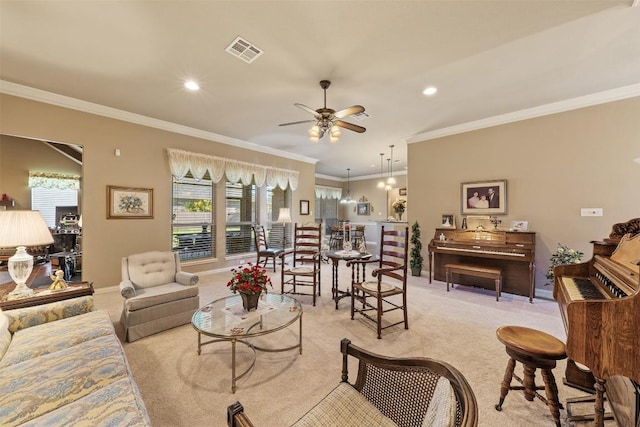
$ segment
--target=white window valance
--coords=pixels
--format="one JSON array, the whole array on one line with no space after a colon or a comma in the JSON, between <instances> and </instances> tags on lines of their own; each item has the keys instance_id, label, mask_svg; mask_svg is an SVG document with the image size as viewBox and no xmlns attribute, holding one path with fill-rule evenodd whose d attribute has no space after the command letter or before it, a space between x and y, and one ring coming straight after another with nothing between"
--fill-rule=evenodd
<instances>
[{"instance_id":1,"label":"white window valance","mask_svg":"<svg viewBox=\"0 0 640 427\"><path fill-rule=\"evenodd\" d=\"M37 172L29 172L28 187L33 188L66 189L79 190L80 186L80 176L74 175L67 175L55 173Z\"/></svg>"},{"instance_id":2,"label":"white window valance","mask_svg":"<svg viewBox=\"0 0 640 427\"><path fill-rule=\"evenodd\" d=\"M315 185L315 194L317 198L324 199L340 199L342 196L342 189L333 187Z\"/></svg>"},{"instance_id":3,"label":"white window valance","mask_svg":"<svg viewBox=\"0 0 640 427\"><path fill-rule=\"evenodd\" d=\"M197 179L202 179L208 171L213 182L217 183L226 175L228 181L235 183L241 181L245 186L254 182L259 188L265 184L274 187L279 187L284 190L289 186L293 191L297 189L299 181L299 172L297 171L266 166L219 157L176 149L167 149L169 160L170 169L173 176L179 179L184 177L189 172Z\"/></svg>"}]
</instances>

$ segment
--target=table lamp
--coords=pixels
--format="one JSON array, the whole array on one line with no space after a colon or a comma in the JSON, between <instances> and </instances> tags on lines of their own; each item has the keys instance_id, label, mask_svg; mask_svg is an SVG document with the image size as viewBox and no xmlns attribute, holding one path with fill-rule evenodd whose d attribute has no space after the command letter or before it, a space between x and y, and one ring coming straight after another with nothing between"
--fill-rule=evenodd
<instances>
[{"instance_id":1,"label":"table lamp","mask_svg":"<svg viewBox=\"0 0 640 427\"><path fill-rule=\"evenodd\" d=\"M286 224L288 223L292 223L292 221L289 208L280 208L279 211L279 216L276 222L282 224L283 226L283 249L285 249L286 245Z\"/></svg>"},{"instance_id":2,"label":"table lamp","mask_svg":"<svg viewBox=\"0 0 640 427\"><path fill-rule=\"evenodd\" d=\"M11 211L0 211L0 247L5 248L16 247L16 252L8 261L8 271L16 286L14 290L8 294L7 299L18 299L31 295L34 291L27 287L26 283L33 269L33 256L26 252L26 246L32 246L47 245L53 243L53 238L42 216L39 211L13 210Z\"/></svg>"}]
</instances>

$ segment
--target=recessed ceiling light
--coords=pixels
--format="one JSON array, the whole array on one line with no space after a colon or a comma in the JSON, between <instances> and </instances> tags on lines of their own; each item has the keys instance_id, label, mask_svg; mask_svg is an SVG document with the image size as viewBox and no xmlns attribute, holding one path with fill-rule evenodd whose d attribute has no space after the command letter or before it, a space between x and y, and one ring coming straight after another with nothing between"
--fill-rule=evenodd
<instances>
[{"instance_id":1,"label":"recessed ceiling light","mask_svg":"<svg viewBox=\"0 0 640 427\"><path fill-rule=\"evenodd\" d=\"M195 91L199 90L200 88L199 84L196 81L192 80L189 80L185 81L184 85L188 90Z\"/></svg>"},{"instance_id":2,"label":"recessed ceiling light","mask_svg":"<svg viewBox=\"0 0 640 427\"><path fill-rule=\"evenodd\" d=\"M437 88L433 86L430 86L423 90L423 94L427 96L431 96L437 93L438 89Z\"/></svg>"}]
</instances>

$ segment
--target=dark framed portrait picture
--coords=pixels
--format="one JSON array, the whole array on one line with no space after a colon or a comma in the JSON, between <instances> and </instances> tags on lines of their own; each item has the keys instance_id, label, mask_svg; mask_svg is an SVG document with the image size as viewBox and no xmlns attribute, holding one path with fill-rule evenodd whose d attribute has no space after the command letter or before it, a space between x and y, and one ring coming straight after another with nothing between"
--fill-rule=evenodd
<instances>
[{"instance_id":1,"label":"dark framed portrait picture","mask_svg":"<svg viewBox=\"0 0 640 427\"><path fill-rule=\"evenodd\" d=\"M469 182L461 184L461 213L473 215L498 215L507 213L507 180L488 181Z\"/></svg>"},{"instance_id":2,"label":"dark framed portrait picture","mask_svg":"<svg viewBox=\"0 0 640 427\"><path fill-rule=\"evenodd\" d=\"M303 215L309 215L310 213L310 211L309 200L300 200L300 214Z\"/></svg>"},{"instance_id":3,"label":"dark framed portrait picture","mask_svg":"<svg viewBox=\"0 0 640 427\"><path fill-rule=\"evenodd\" d=\"M357 203L357 215L370 215L370 213L371 207L369 202L364 202L362 203Z\"/></svg>"}]
</instances>

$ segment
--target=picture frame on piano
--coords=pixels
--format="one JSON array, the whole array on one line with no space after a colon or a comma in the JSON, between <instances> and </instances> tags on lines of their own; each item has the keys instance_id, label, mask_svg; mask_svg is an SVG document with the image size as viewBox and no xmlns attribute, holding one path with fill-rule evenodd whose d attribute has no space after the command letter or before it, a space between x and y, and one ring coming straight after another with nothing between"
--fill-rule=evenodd
<instances>
[{"instance_id":1,"label":"picture frame on piano","mask_svg":"<svg viewBox=\"0 0 640 427\"><path fill-rule=\"evenodd\" d=\"M446 227L455 229L456 228L455 223L455 219L453 214L443 214L442 216L442 220L441 227Z\"/></svg>"},{"instance_id":2,"label":"picture frame on piano","mask_svg":"<svg viewBox=\"0 0 640 427\"><path fill-rule=\"evenodd\" d=\"M488 180L481 181L461 183L461 213L471 215L503 215L507 214L507 180Z\"/></svg>"}]
</instances>

